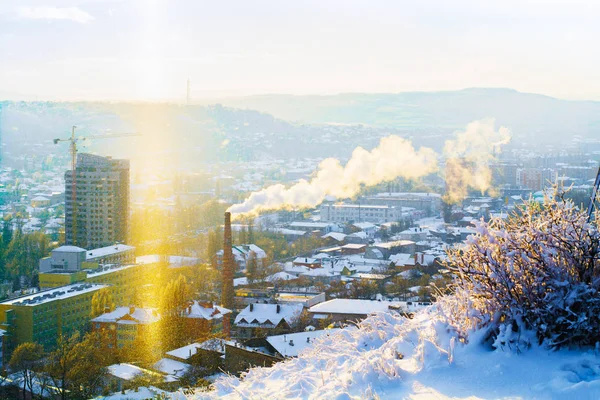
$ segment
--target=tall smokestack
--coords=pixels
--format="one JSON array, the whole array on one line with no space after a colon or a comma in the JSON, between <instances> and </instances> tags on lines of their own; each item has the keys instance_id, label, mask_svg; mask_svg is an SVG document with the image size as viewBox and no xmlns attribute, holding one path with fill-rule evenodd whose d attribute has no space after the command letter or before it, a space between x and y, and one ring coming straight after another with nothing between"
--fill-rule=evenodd
<instances>
[{"instance_id":1,"label":"tall smokestack","mask_svg":"<svg viewBox=\"0 0 600 400\"><path fill-rule=\"evenodd\" d=\"M224 229L224 240L222 266L222 285L221 302L224 307L231 310L233 309L233 301L234 295L233 286L234 264L232 249L231 217L231 212L225 212ZM230 336L230 324L229 315L225 315L223 322L226 338Z\"/></svg>"}]
</instances>

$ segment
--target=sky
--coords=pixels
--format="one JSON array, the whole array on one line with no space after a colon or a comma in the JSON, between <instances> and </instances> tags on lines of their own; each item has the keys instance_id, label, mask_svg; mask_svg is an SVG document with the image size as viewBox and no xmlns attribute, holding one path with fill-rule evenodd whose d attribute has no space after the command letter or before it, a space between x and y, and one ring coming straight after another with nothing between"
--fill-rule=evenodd
<instances>
[{"instance_id":1,"label":"sky","mask_svg":"<svg viewBox=\"0 0 600 400\"><path fill-rule=\"evenodd\" d=\"M185 101L186 81L190 79L192 100L267 93L318 94L455 90L470 87L504 87L569 99L600 100L600 56L598 41L600 34L600 1L509 0L498 1L434 0L306 0L300 1L268 0L55 0L0 0L0 99L21 98L45 100L120 100Z\"/></svg>"}]
</instances>

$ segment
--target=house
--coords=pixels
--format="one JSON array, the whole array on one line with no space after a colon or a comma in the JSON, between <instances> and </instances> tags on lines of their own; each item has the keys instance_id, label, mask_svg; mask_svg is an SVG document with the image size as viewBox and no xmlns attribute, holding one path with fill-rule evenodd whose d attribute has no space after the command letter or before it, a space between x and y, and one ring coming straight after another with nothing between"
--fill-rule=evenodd
<instances>
[{"instance_id":1,"label":"house","mask_svg":"<svg viewBox=\"0 0 600 400\"><path fill-rule=\"evenodd\" d=\"M366 233L368 238L371 239L375 236L375 232L377 231L377 227L375 224L368 222L358 222L357 223L353 223L350 227L353 231Z\"/></svg>"},{"instance_id":2,"label":"house","mask_svg":"<svg viewBox=\"0 0 600 400\"><path fill-rule=\"evenodd\" d=\"M241 272L245 270L249 259L255 258L257 263L266 263L267 256L265 251L259 247L253 244L246 244L242 245L232 246L232 251L235 261L237 265L237 272ZM223 250L219 250L217 253L217 263L219 266L222 265L223 254Z\"/></svg>"},{"instance_id":3,"label":"house","mask_svg":"<svg viewBox=\"0 0 600 400\"><path fill-rule=\"evenodd\" d=\"M244 337L252 337L257 335L257 329L263 329L270 330L274 332L284 332L289 331L296 322L303 308L301 304L271 304L251 303L236 316L234 324L239 329L239 336Z\"/></svg>"},{"instance_id":4,"label":"house","mask_svg":"<svg viewBox=\"0 0 600 400\"><path fill-rule=\"evenodd\" d=\"M319 330L309 331L294 333L272 336L268 336L266 340L272 351L279 356L283 358L288 358L297 357L298 354L308 348L312 347L316 339L321 337L333 335L340 330L336 328L337 329Z\"/></svg>"},{"instance_id":5,"label":"house","mask_svg":"<svg viewBox=\"0 0 600 400\"><path fill-rule=\"evenodd\" d=\"M238 374L251 368L256 366L269 367L278 362L284 359L275 355L268 354L260 349L247 346L240 343L230 342L225 342L225 357L223 369L229 373Z\"/></svg>"},{"instance_id":6,"label":"house","mask_svg":"<svg viewBox=\"0 0 600 400\"><path fill-rule=\"evenodd\" d=\"M420 227L412 227L414 228L409 228L395 235L399 240L408 240L416 242L426 240L429 233L429 231Z\"/></svg>"},{"instance_id":7,"label":"house","mask_svg":"<svg viewBox=\"0 0 600 400\"><path fill-rule=\"evenodd\" d=\"M315 268L299 274L299 276L305 277L309 279L313 282L321 282L325 284L329 284L332 282L341 280L341 274L333 269L324 267L325 268Z\"/></svg>"},{"instance_id":8,"label":"house","mask_svg":"<svg viewBox=\"0 0 600 400\"><path fill-rule=\"evenodd\" d=\"M369 315L376 312L391 312L389 307L395 303L387 301L348 299L334 299L312 306L309 310L313 318L319 320L329 320L332 322L344 322L361 320L365 318Z\"/></svg>"},{"instance_id":9,"label":"house","mask_svg":"<svg viewBox=\"0 0 600 400\"><path fill-rule=\"evenodd\" d=\"M223 316L231 313L231 310L216 305L211 302L205 302L193 301L184 311L185 326L187 338L195 339L207 337L210 333L220 329Z\"/></svg>"},{"instance_id":10,"label":"house","mask_svg":"<svg viewBox=\"0 0 600 400\"><path fill-rule=\"evenodd\" d=\"M140 342L149 341L155 342L158 338L154 337L154 333L161 318L156 309L129 307L119 307L112 311L101 315L91 320L92 331L101 331L107 334L107 348L131 348L135 346ZM157 349L161 346L152 346L153 349Z\"/></svg>"},{"instance_id":11,"label":"house","mask_svg":"<svg viewBox=\"0 0 600 400\"><path fill-rule=\"evenodd\" d=\"M325 235L321 236L321 238L326 240L328 244L336 245L343 244L345 241L346 236L344 233L336 232L330 232Z\"/></svg>"},{"instance_id":12,"label":"house","mask_svg":"<svg viewBox=\"0 0 600 400\"><path fill-rule=\"evenodd\" d=\"M365 253L367 246L366 244L362 244L350 243L345 245L341 246L341 254L344 255L348 255Z\"/></svg>"},{"instance_id":13,"label":"house","mask_svg":"<svg viewBox=\"0 0 600 400\"><path fill-rule=\"evenodd\" d=\"M135 247L122 244L117 244L113 245L86 251L86 262L90 263L107 264L131 264L135 263Z\"/></svg>"},{"instance_id":14,"label":"house","mask_svg":"<svg viewBox=\"0 0 600 400\"><path fill-rule=\"evenodd\" d=\"M364 244L368 243L371 238L369 236L366 232L360 231L359 232L355 232L348 235L347 235L345 239L347 243L360 244Z\"/></svg>"},{"instance_id":15,"label":"house","mask_svg":"<svg viewBox=\"0 0 600 400\"><path fill-rule=\"evenodd\" d=\"M304 257L298 257L293 260L293 265L298 266L304 266L312 269L315 268L319 268L323 265L321 265L321 260L319 259Z\"/></svg>"},{"instance_id":16,"label":"house","mask_svg":"<svg viewBox=\"0 0 600 400\"><path fill-rule=\"evenodd\" d=\"M399 240L395 241L374 244L372 247L378 249L382 252L384 259L388 259L391 255L399 253L404 253L415 254L415 242L408 240Z\"/></svg>"},{"instance_id":17,"label":"house","mask_svg":"<svg viewBox=\"0 0 600 400\"><path fill-rule=\"evenodd\" d=\"M323 235L333 231L337 231L338 229L337 225L330 223L323 222L301 221L296 221L289 224L289 229L295 230L299 230L309 232L319 231L321 235Z\"/></svg>"},{"instance_id":18,"label":"house","mask_svg":"<svg viewBox=\"0 0 600 400\"><path fill-rule=\"evenodd\" d=\"M303 230L298 230L283 228L275 228L270 231L277 233L282 234L288 242L292 242L297 240L308 235L308 232Z\"/></svg>"},{"instance_id":19,"label":"house","mask_svg":"<svg viewBox=\"0 0 600 400\"><path fill-rule=\"evenodd\" d=\"M124 387L139 377L146 376L154 378L164 382L172 382L176 380L174 377L161 373L142 368L135 365L124 363L114 364L107 367L108 375L108 380L107 384L113 391L122 391Z\"/></svg>"},{"instance_id":20,"label":"house","mask_svg":"<svg viewBox=\"0 0 600 400\"><path fill-rule=\"evenodd\" d=\"M153 364L152 368L178 380L182 378L188 371L191 367L191 365L180 361L174 360L170 358L163 358Z\"/></svg>"}]
</instances>

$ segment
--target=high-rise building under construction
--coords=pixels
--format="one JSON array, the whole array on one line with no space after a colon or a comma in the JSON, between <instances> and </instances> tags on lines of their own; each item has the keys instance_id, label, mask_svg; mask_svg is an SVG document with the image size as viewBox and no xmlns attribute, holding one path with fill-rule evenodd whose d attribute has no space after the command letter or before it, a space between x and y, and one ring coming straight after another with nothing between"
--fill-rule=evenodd
<instances>
[{"instance_id":1,"label":"high-rise building under construction","mask_svg":"<svg viewBox=\"0 0 600 400\"><path fill-rule=\"evenodd\" d=\"M120 242L127 242L129 231L129 198L130 168L128 160L120 160L83 153L78 154L74 173L70 170L65 173L66 190L65 195L65 238L66 244L79 246L88 249L98 248L111 245Z\"/></svg>"}]
</instances>

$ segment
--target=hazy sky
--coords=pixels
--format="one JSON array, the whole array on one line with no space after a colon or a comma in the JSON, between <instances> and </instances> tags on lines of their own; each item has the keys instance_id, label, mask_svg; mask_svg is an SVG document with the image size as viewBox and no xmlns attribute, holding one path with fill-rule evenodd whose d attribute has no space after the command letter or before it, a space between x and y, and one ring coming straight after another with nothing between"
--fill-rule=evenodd
<instances>
[{"instance_id":1,"label":"hazy sky","mask_svg":"<svg viewBox=\"0 0 600 400\"><path fill-rule=\"evenodd\" d=\"M225 0L58 0L54 1L0 0L0 98L20 94L46 99L109 99L184 100L187 77L192 80L192 96L197 99L218 96L269 93L322 94L345 92L388 92L459 89L467 87L507 87L565 98L600 100L600 1L487 0L469 1L437 0L386 1L316 0L229 1Z\"/></svg>"}]
</instances>

